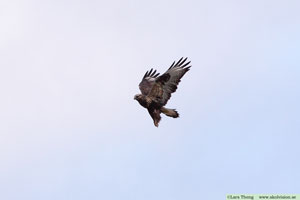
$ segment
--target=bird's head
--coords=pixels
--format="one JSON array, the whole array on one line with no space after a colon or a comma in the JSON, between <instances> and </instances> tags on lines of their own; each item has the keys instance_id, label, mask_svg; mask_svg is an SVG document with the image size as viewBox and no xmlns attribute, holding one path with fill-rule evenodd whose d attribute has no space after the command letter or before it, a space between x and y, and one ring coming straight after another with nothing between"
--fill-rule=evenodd
<instances>
[{"instance_id":1,"label":"bird's head","mask_svg":"<svg viewBox=\"0 0 300 200\"><path fill-rule=\"evenodd\" d=\"M141 94L137 94L134 96L134 100L139 100L141 96Z\"/></svg>"}]
</instances>

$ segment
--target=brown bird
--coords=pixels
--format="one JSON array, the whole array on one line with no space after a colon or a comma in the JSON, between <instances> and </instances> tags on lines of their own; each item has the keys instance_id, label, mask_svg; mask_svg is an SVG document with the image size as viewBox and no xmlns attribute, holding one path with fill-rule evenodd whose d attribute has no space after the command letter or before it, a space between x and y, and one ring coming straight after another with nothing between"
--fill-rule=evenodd
<instances>
[{"instance_id":1,"label":"brown bird","mask_svg":"<svg viewBox=\"0 0 300 200\"><path fill-rule=\"evenodd\" d=\"M141 94L134 95L134 99L138 101L143 107L147 109L149 113L153 120L155 126L158 127L161 118L160 114L163 113L168 116L175 118L179 117L178 112L174 109L164 108L170 98L172 93L175 92L180 81L184 74L189 70L191 66L189 66L190 62L186 62L187 58L182 58L177 62L174 61L167 71L163 74L159 76L159 73L156 73L156 70L151 69L151 70L146 72L142 80L139 85L139 90L140 88Z\"/></svg>"}]
</instances>

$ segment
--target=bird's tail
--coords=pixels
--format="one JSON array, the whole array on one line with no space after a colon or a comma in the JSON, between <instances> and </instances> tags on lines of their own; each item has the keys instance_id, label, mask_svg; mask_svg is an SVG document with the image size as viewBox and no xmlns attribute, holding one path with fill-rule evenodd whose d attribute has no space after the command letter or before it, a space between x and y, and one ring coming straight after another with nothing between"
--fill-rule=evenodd
<instances>
[{"instance_id":1,"label":"bird's tail","mask_svg":"<svg viewBox=\"0 0 300 200\"><path fill-rule=\"evenodd\" d=\"M163 107L161 108L161 112L170 117L176 118L179 117L179 113L174 109L170 109Z\"/></svg>"}]
</instances>

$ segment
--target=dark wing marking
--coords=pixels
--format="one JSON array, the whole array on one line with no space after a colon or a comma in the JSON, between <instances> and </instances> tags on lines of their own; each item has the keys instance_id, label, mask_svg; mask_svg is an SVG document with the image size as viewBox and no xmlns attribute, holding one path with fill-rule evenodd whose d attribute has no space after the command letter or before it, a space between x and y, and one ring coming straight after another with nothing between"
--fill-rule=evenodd
<instances>
[{"instance_id":1,"label":"dark wing marking","mask_svg":"<svg viewBox=\"0 0 300 200\"><path fill-rule=\"evenodd\" d=\"M140 82L139 87L140 90L143 95L148 95L152 88L154 84L156 79L159 75L159 73L156 73L156 70L153 71L152 67L151 70L146 72L144 76L143 77L142 81Z\"/></svg>"},{"instance_id":2,"label":"dark wing marking","mask_svg":"<svg viewBox=\"0 0 300 200\"><path fill-rule=\"evenodd\" d=\"M166 72L160 76L156 78L155 83L153 84L151 92L149 94L150 97L156 99L154 100L162 106L164 106L170 98L172 93L175 92L180 81L180 80L183 76L189 70L191 66L187 66L190 64L190 61L185 63L187 59L187 58L183 59L182 57L177 63L173 62L172 64Z\"/></svg>"}]
</instances>

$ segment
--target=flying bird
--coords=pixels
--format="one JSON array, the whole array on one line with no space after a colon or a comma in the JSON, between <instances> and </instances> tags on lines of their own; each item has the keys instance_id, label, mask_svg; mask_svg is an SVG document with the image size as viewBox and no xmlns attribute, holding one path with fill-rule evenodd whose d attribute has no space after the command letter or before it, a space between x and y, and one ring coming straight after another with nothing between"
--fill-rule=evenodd
<instances>
[{"instance_id":1,"label":"flying bird","mask_svg":"<svg viewBox=\"0 0 300 200\"><path fill-rule=\"evenodd\" d=\"M153 68L145 73L142 80L139 85L139 90L140 88L141 94L134 95L134 99L138 101L140 105L147 109L149 113L153 120L155 126L158 127L161 118L160 114L162 113L170 117L177 118L179 117L179 113L174 109L164 108L170 98L172 93L175 92L180 81L180 80L184 75L189 70L191 66L189 66L190 62L186 62L187 58L182 58L177 62L174 61L167 71L163 74L156 73L156 70L153 71Z\"/></svg>"}]
</instances>

